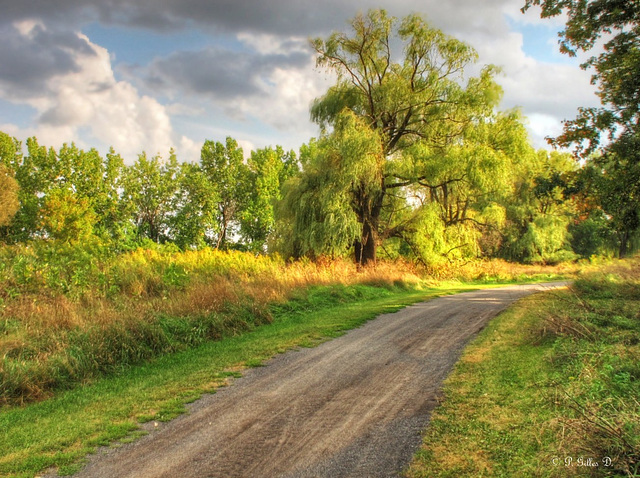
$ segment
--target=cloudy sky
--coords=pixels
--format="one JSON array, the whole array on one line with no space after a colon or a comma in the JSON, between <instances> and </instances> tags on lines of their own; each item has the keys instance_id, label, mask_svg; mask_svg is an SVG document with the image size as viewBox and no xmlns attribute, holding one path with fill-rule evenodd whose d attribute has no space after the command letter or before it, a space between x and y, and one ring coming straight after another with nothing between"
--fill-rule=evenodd
<instances>
[{"instance_id":1,"label":"cloudy sky","mask_svg":"<svg viewBox=\"0 0 640 478\"><path fill-rule=\"evenodd\" d=\"M309 103L324 92L333 80L325 72L316 70L308 39L346 28L347 20L359 12L381 7L396 17L418 12L436 27L476 47L482 64L492 63L504 69L498 80L505 92L501 108L521 107L535 145L545 147L543 137L559 133L562 119L574 118L577 107L597 104L587 73L579 69L579 61L559 54L557 42L558 21L540 20L536 10L521 14L522 0L47 0L0 0L0 130L22 140L35 135L42 144L58 147L63 143L74 141L82 148L97 147L103 154L111 145L131 163L140 151L165 156L173 146L180 160L195 161L205 138L222 142L227 135L235 138L247 150L276 144L296 149L319 131L309 120Z\"/></svg>"}]
</instances>

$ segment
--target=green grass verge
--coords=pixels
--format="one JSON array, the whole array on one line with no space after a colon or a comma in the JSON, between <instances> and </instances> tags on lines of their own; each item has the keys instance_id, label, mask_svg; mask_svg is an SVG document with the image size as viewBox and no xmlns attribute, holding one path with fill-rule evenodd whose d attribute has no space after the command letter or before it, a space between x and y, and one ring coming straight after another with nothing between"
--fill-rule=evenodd
<instances>
[{"instance_id":1,"label":"green grass verge","mask_svg":"<svg viewBox=\"0 0 640 478\"><path fill-rule=\"evenodd\" d=\"M48 400L19 407L9 407L0 411L0 476L31 477L49 467L58 467L61 473L70 473L76 470L86 455L100 446L133 439L140 434L139 423L150 421L166 421L184 412L186 404L224 384L229 377L237 376L243 367L259 365L267 359L294 347L314 345L328 338L337 336L382 313L394 311L405 306L431 297L479 288L480 286L450 285L424 290L398 287L350 286L317 287L298 298L272 308L273 322L236 336L205 344L192 349L162 357L138 366L126 368L118 375L98 380L72 390L60 392Z\"/></svg>"},{"instance_id":2,"label":"green grass verge","mask_svg":"<svg viewBox=\"0 0 640 478\"><path fill-rule=\"evenodd\" d=\"M577 281L571 289L540 294L524 299L497 318L469 345L445 385L441 405L434 411L421 448L405 475L412 478L427 477L494 476L498 477L640 476L640 289L638 279L615 275L600 275Z\"/></svg>"}]
</instances>

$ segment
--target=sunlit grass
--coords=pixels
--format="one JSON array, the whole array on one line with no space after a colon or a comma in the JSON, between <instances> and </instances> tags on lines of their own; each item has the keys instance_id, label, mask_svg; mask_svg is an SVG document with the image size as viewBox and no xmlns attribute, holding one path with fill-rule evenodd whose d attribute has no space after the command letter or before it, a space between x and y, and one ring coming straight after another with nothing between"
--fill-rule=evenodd
<instances>
[{"instance_id":1,"label":"sunlit grass","mask_svg":"<svg viewBox=\"0 0 640 478\"><path fill-rule=\"evenodd\" d=\"M640 259L617 262L583 275L568 291L555 291L525 299L493 321L466 350L446 384L442 403L434 413L421 450L406 475L410 477L500 476L638 476L640 469Z\"/></svg>"},{"instance_id":2,"label":"sunlit grass","mask_svg":"<svg viewBox=\"0 0 640 478\"><path fill-rule=\"evenodd\" d=\"M279 257L207 249L183 252L170 248L141 249L113 255L100 244L77 245L37 243L33 245L5 246L0 248L0 405L44 399L56 390L65 389L142 361L250 330L271 321L271 307L304 295L314 287L333 285L411 286L419 284L433 286L445 280L471 281L485 284L519 280L549 280L571 271L567 266L548 268L515 265L500 261L453 264L434 270L420 269L406 262L381 262L372 267L360 268L347 260L329 260L285 262Z\"/></svg>"}]
</instances>

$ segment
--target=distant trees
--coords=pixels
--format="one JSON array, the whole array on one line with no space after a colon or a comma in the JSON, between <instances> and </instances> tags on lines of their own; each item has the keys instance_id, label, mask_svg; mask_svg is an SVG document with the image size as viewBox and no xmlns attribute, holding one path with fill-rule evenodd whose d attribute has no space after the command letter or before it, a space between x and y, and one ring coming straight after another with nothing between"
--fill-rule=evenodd
<instances>
[{"instance_id":1,"label":"distant trees","mask_svg":"<svg viewBox=\"0 0 640 478\"><path fill-rule=\"evenodd\" d=\"M525 160L519 162L515 176L514 193L503 198L506 213L504 225L502 229L502 242L500 250L496 251L500 256L513 260L528 262L557 262L576 258L571 246L570 227L577 218L577 209L573 196L577 192L575 183L578 167L569 153L541 151L535 152L531 149Z\"/></svg>"},{"instance_id":2,"label":"distant trees","mask_svg":"<svg viewBox=\"0 0 640 478\"><path fill-rule=\"evenodd\" d=\"M399 20L388 16L382 9L352 18L349 30L311 41L319 64L337 74L337 82L312 104L311 116L320 126L320 136L301 146L299 154L278 147L258 149L247 155L233 138L204 142L198 163L181 163L172 150L167 158L141 153L132 165L111 149L104 158L95 150L84 151L71 144L57 150L41 146L35 138L27 139L25 152L20 142L0 132L0 240L10 243L44 240L75 244L108 244L116 251L147 243L172 243L183 249L206 247L248 250L258 254L273 250L287 257L348 256L363 265L375 263L377 257L404 257L428 264L487 256L527 262L555 262L606 251L615 236L621 256L631 251L640 223L638 204L640 184L640 141L632 119L622 108L612 108L591 126L613 130L614 122L619 128L597 155L587 155L584 168L564 153L533 150L518 111L497 112L501 91L493 79L495 67L474 68L476 76L466 74L478 57L470 46L438 31L414 14ZM566 137L557 138L558 144L595 136L578 136L590 122L567 122ZM606 62L599 71L602 84L612 81L605 71ZM570 0L556 0L558 5L583 8ZM614 118L613 123L602 123L601 118ZM546 3L532 0L527 5Z\"/></svg>"},{"instance_id":3,"label":"distant trees","mask_svg":"<svg viewBox=\"0 0 640 478\"><path fill-rule=\"evenodd\" d=\"M28 139L26 155L17 140L0 132L0 239L12 243L43 239L74 243L94 239L115 243L116 248L128 247L145 240L161 243L172 242L184 249L193 247L242 248L264 253L267 239L274 227L274 204L279 199L281 183L298 169L294 152L285 153L280 147L255 151L246 162L242 150L232 138L227 138L225 144L209 141L203 145L200 163L179 163L173 151L165 161L159 156L149 157L143 152L132 165L125 165L123 158L112 150L103 159L96 150L82 151L72 143L57 150L40 146L35 138Z\"/></svg>"},{"instance_id":4,"label":"distant trees","mask_svg":"<svg viewBox=\"0 0 640 478\"><path fill-rule=\"evenodd\" d=\"M606 183L598 168L578 169L566 154L532 150L517 111L477 119L454 143L439 149L417 140L404 150L385 158L380 133L370 127L365 119L346 109L333 121L332 132L301 146L299 158L294 152L270 147L252 151L247 159L232 137L223 142L205 142L199 163L180 163L172 152L167 159L140 154L133 164L128 165L111 149L104 158L95 150L84 151L71 144L56 150L39 145L35 137L28 140L25 154L20 143L7 135L0 136L0 170L2 213L0 240L10 243L44 240L72 244L104 244L116 251L151 242L172 243L183 249L207 247L244 249L259 253L276 250L287 257L353 254L363 231L358 209L370 206L361 199L375 197L384 189L383 177L407 183L386 190L378 219L377 244L385 258L402 256L428 264L480 256L497 256L525 262L553 262L576 257L572 250L585 256L602 250L609 237L602 230L608 219L588 214L596 203L631 222L619 224L620 231L635 226L633 212L622 216L625 183ZM588 186L596 183L602 197L590 195Z\"/></svg>"}]
</instances>

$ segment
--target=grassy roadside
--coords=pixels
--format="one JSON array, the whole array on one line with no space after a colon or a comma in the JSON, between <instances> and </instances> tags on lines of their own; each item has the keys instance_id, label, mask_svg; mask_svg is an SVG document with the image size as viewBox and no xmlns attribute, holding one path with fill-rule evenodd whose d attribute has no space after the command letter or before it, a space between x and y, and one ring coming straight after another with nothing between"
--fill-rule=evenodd
<instances>
[{"instance_id":1,"label":"grassy roadside","mask_svg":"<svg viewBox=\"0 0 640 478\"><path fill-rule=\"evenodd\" d=\"M381 313L393 311L412 303L432 297L481 287L481 286L449 285L431 289L362 285L317 287L303 297L271 307L272 322L248 332L160 358L146 364L127 368L118 375L98 380L85 386L56 394L53 398L24 406L6 408L0 411L0 476L31 477L51 466L58 467L63 474L75 471L83 457L98 446L136 438L141 422L168 420L183 412L185 404L198 398L202 393L211 392L239 373L243 367L255 366L276 354L296 346L310 346L359 325Z\"/></svg>"},{"instance_id":2,"label":"grassy roadside","mask_svg":"<svg viewBox=\"0 0 640 478\"><path fill-rule=\"evenodd\" d=\"M406 473L407 477L515 476L565 477L570 476L640 476L640 290L640 259L625 264L621 263L581 278L568 291L556 291L527 298L493 321L466 350L446 384L442 401L434 413L424 437L423 445Z\"/></svg>"},{"instance_id":3,"label":"grassy roadside","mask_svg":"<svg viewBox=\"0 0 640 478\"><path fill-rule=\"evenodd\" d=\"M235 251L202 250L181 252L169 248L141 249L117 255L83 246L39 244L36 248L0 246L0 408L45 399L56 393L119 371L123 368L155 358L195 347L205 342L243 333L272 320L271 306L304 297L307 291L319 286L369 284L386 285L419 283L420 279L403 263L382 263L373 268L359 269L348 261L286 262L276 256L261 256Z\"/></svg>"},{"instance_id":4,"label":"grassy roadside","mask_svg":"<svg viewBox=\"0 0 640 478\"><path fill-rule=\"evenodd\" d=\"M285 262L277 256L258 256L248 253L207 249L183 252L161 245L118 254L91 243L79 245L59 244L45 241L31 245L0 246L0 408L46 399L58 392L118 372L123 368L251 330L272 320L274 306L298 300L315 287L366 285L436 285L443 280L459 280L464 282L497 283L557 277L575 272L577 265L549 267L515 265L499 261L476 262L422 270L403 262L380 262L373 267L360 268L348 260L329 260Z\"/></svg>"}]
</instances>

